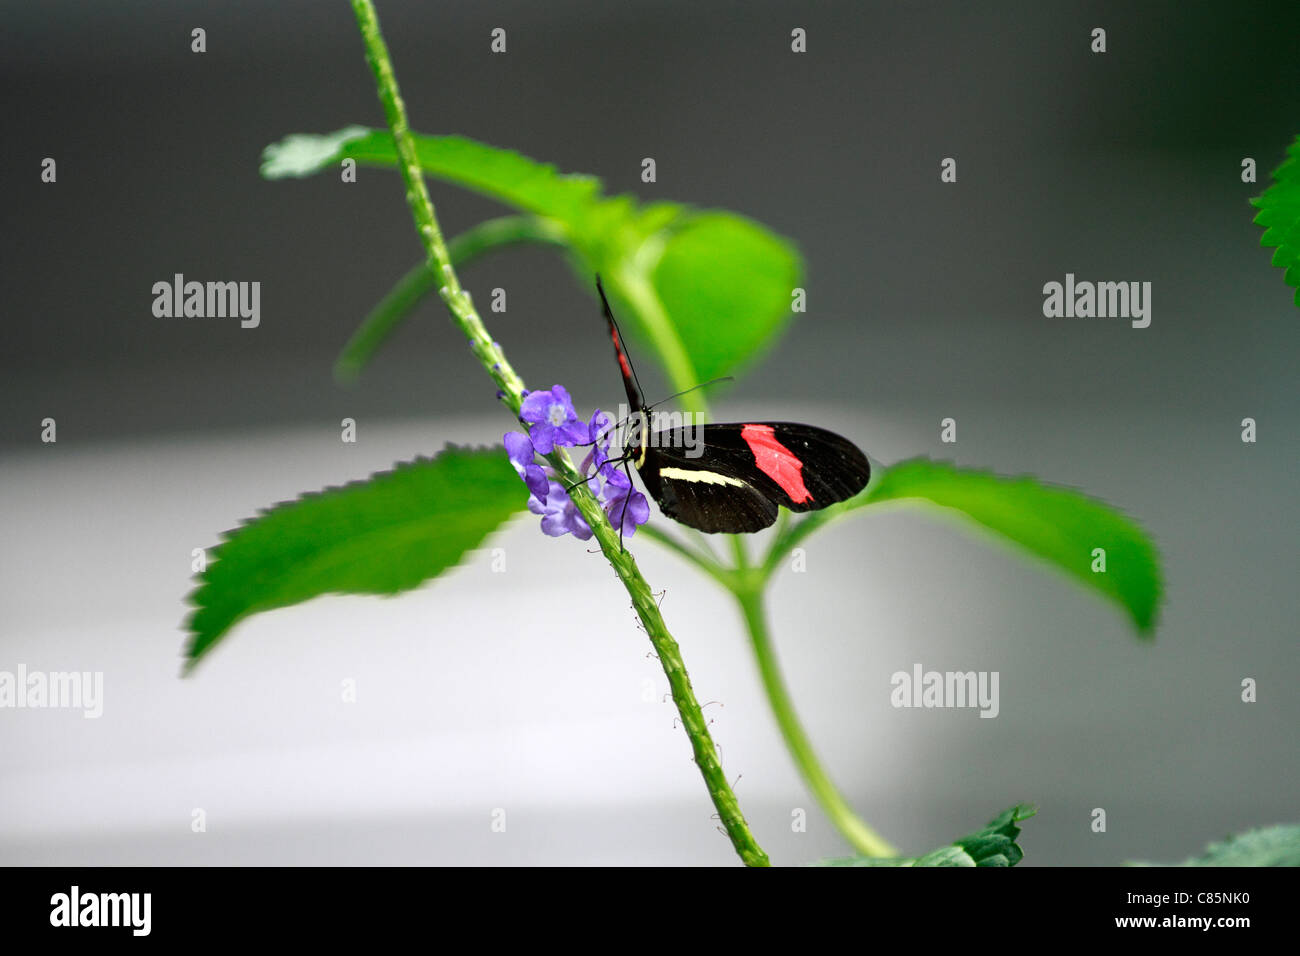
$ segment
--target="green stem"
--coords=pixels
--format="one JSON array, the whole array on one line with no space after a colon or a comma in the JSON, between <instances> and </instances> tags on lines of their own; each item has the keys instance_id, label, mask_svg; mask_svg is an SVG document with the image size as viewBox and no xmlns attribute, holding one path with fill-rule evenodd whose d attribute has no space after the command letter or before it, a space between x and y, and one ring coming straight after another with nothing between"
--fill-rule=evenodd
<instances>
[{"instance_id":1,"label":"green stem","mask_svg":"<svg viewBox=\"0 0 1300 956\"><path fill-rule=\"evenodd\" d=\"M691 547L676 537L647 523L639 529L639 533L660 543L708 574L725 587L730 588L727 569L721 567L713 556Z\"/></svg>"},{"instance_id":2,"label":"green stem","mask_svg":"<svg viewBox=\"0 0 1300 956\"><path fill-rule=\"evenodd\" d=\"M379 347L438 283L438 277L429 267L427 261L423 261L408 272L370 312L345 346L335 365L335 377L342 382L354 381ZM453 266L462 266L488 251L526 242L563 244L563 234L559 226L551 221L528 216L505 216L480 223L450 240L446 246Z\"/></svg>"},{"instance_id":3,"label":"green stem","mask_svg":"<svg viewBox=\"0 0 1300 956\"><path fill-rule=\"evenodd\" d=\"M751 571L747 548L741 536L737 534L729 535L735 569L739 574L744 575Z\"/></svg>"},{"instance_id":4,"label":"green stem","mask_svg":"<svg viewBox=\"0 0 1300 956\"><path fill-rule=\"evenodd\" d=\"M439 292L487 372L497 383L510 409L517 414L523 395L524 384L487 332L468 295L461 288L440 229L421 171L391 61L371 0L351 0L399 159L399 167L407 188L407 200L428 257L428 267L441 281ZM624 585L658 655L699 768L722 824L742 861L751 866L768 866L768 856L754 840L724 773L676 643L666 627L650 587L601 508L585 485L578 485L571 496ZM581 479L563 449L549 457L567 484Z\"/></svg>"},{"instance_id":5,"label":"green stem","mask_svg":"<svg viewBox=\"0 0 1300 956\"><path fill-rule=\"evenodd\" d=\"M769 632L763 602L761 585L748 584L733 590L749 633L763 684L785 742L801 774L832 822L855 848L864 855L875 857L895 857L900 853L854 812L821 765L807 735L799 721L783 679Z\"/></svg>"},{"instance_id":6,"label":"green stem","mask_svg":"<svg viewBox=\"0 0 1300 956\"><path fill-rule=\"evenodd\" d=\"M715 565L720 564L716 553L705 535L701 532L689 526L683 526L687 534L687 536L694 540L700 551L703 554Z\"/></svg>"},{"instance_id":7,"label":"green stem","mask_svg":"<svg viewBox=\"0 0 1300 956\"><path fill-rule=\"evenodd\" d=\"M869 490L856 497L805 516L797 522L781 524L778 531L761 565L763 577L770 577L786 557L800 542L819 529L855 510L874 504Z\"/></svg>"},{"instance_id":8,"label":"green stem","mask_svg":"<svg viewBox=\"0 0 1300 956\"><path fill-rule=\"evenodd\" d=\"M561 246L565 245L565 235L561 226L552 220L524 215L512 215L486 220L452 238L447 245L452 264L460 267L490 250L525 243L538 243Z\"/></svg>"}]
</instances>

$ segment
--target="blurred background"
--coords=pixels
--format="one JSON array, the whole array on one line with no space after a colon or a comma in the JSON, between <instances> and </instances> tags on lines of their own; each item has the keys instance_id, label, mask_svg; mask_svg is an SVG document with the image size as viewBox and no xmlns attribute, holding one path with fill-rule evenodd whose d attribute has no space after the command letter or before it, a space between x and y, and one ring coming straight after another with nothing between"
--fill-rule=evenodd
<instances>
[{"instance_id":1,"label":"blurred background","mask_svg":"<svg viewBox=\"0 0 1300 956\"><path fill-rule=\"evenodd\" d=\"M1141 520L1164 553L1168 599L1155 643L1140 647L1119 612L1049 572L921 512L895 511L842 524L810 540L806 574L785 573L771 595L775 635L795 702L828 767L865 818L910 853L948 843L1020 799L1041 805L1023 836L1027 866L1181 859L1232 831L1300 818L1297 751L1297 311L1249 207L1300 126L1300 9L1293 4L928 3L379 3L380 13L415 130L462 134L604 179L607 190L738 210L795 241L807 264L808 312L735 387L714 397L715 417L811 420L843 432L883 463L922 453L1085 488ZM105 713L0 709L0 863L395 863L732 864L646 639L602 559L572 539L546 540L527 516L490 541L507 563L497 574L483 556L419 591L391 600L331 597L243 622L191 680L178 678L192 552L265 505L457 442L492 443L512 424L439 304L427 302L351 388L332 381L331 362L364 313L422 256L395 172L268 183L257 174L262 147L287 135L383 121L347 3L124 2L10 6L0 38L0 94L11 132L1 158L6 228L0 234L0 669L103 671ZM635 548L679 642L746 815L777 864L848 852L797 778L767 708L738 618L726 598L648 541ZM567 385L584 412L623 400L596 306L555 250L522 248L475 263L463 277L479 303L503 286L510 307L489 326L531 386ZM1001 714L892 709L889 676L912 668L1000 671ZM180 271L191 279L261 281L261 324L153 317L151 285ZM1066 276L1153 283L1153 322L1043 318L1041 287ZM434 182L432 192L449 235L501 211L491 202ZM666 391L643 348L639 371L652 397ZM492 28L507 29L508 53L488 53ZM958 183L939 183L942 158L957 158ZM357 444L339 442L341 418L357 419ZM1259 680L1258 703L1239 702L1245 677ZM1259 442L1240 442L1242 418L1257 419ZM939 442L942 418L957 420L957 444ZM1242 158L1257 160L1260 183L1241 182ZM1107 29L1107 53L1089 52L1092 28ZM790 53L792 28L807 30L808 53ZM658 182L639 182L644 156L657 159ZM57 159L57 184L39 181L45 156ZM1107 809L1107 833L1089 830L1094 807ZM45 417L57 419L57 444L40 442ZM189 51L194 27L207 31L207 53Z\"/></svg>"}]
</instances>

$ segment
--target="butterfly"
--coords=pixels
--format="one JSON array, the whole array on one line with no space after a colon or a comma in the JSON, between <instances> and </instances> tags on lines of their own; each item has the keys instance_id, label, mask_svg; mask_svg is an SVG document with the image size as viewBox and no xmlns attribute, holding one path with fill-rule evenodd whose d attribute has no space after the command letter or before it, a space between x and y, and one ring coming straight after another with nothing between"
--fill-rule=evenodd
<instances>
[{"instance_id":1,"label":"butterfly","mask_svg":"<svg viewBox=\"0 0 1300 956\"><path fill-rule=\"evenodd\" d=\"M781 506L795 512L814 511L852 497L868 485L871 470L865 454L850 441L826 429L805 424L771 421L715 424L650 431L652 406L647 406L599 276L596 282L632 413L620 457L609 460L612 465L634 466L647 490L665 516L706 533L752 533L774 524Z\"/></svg>"}]
</instances>

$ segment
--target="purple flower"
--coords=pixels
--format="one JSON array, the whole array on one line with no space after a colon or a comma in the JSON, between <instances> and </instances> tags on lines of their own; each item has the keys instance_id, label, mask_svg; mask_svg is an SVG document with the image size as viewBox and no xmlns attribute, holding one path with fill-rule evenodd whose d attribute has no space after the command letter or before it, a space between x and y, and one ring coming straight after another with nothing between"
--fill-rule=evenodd
<instances>
[{"instance_id":1,"label":"purple flower","mask_svg":"<svg viewBox=\"0 0 1300 956\"><path fill-rule=\"evenodd\" d=\"M647 500L642 493L634 489L628 477L623 473L614 469L607 469L603 474L605 481L601 494L601 502L610 520L616 527L622 522L621 534L629 538L635 533L637 526L648 521L650 513Z\"/></svg>"},{"instance_id":2,"label":"purple flower","mask_svg":"<svg viewBox=\"0 0 1300 956\"><path fill-rule=\"evenodd\" d=\"M513 466L532 494L543 503L547 502L548 490L548 480L542 468L535 460L535 450L532 442L526 434L511 431L505 434L503 440L509 458Z\"/></svg>"},{"instance_id":3,"label":"purple flower","mask_svg":"<svg viewBox=\"0 0 1300 956\"><path fill-rule=\"evenodd\" d=\"M561 385L555 385L550 391L531 391L523 400L520 411L521 420L532 425L530 432L533 446L541 454L550 454L556 445L569 446L584 443L589 439L589 426L578 419L568 392Z\"/></svg>"},{"instance_id":4,"label":"purple flower","mask_svg":"<svg viewBox=\"0 0 1300 956\"><path fill-rule=\"evenodd\" d=\"M592 531L580 514L562 485L555 481L550 481L545 503L539 502L537 498L530 498L528 505L530 511L535 514L542 515L541 528L546 535L556 537L571 533L582 541L592 538Z\"/></svg>"},{"instance_id":5,"label":"purple flower","mask_svg":"<svg viewBox=\"0 0 1300 956\"><path fill-rule=\"evenodd\" d=\"M609 460L608 450L613 432L613 424L611 416L597 408L587 426L588 432L587 438L582 444L591 444L591 450L581 464L581 470L584 475L593 473L593 468L603 476L607 470L606 464Z\"/></svg>"},{"instance_id":6,"label":"purple flower","mask_svg":"<svg viewBox=\"0 0 1300 956\"><path fill-rule=\"evenodd\" d=\"M607 451L612 437L613 423L611 416L597 408L593 413L588 425L588 434L586 440L595 446Z\"/></svg>"},{"instance_id":7,"label":"purple flower","mask_svg":"<svg viewBox=\"0 0 1300 956\"><path fill-rule=\"evenodd\" d=\"M557 479L553 470L538 463L536 456L548 454L558 446L592 446L579 471L588 478L587 486L592 491L612 522L621 524L620 535L630 536L649 519L650 510L646 497L634 488L629 478L610 460L609 451L613 434L612 417L598 408L586 423L578 419L568 391L557 385L547 391L524 392L519 419L530 426L529 433L509 432L502 438L511 463L530 491L528 510L541 517L542 531L549 536L558 537L570 533L582 540L591 539L592 532L563 485Z\"/></svg>"}]
</instances>

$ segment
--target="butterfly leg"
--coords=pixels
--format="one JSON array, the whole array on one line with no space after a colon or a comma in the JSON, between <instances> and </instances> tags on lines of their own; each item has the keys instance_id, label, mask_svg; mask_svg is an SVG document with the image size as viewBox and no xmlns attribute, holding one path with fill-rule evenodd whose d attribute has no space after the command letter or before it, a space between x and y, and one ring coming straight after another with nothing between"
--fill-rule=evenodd
<instances>
[{"instance_id":1,"label":"butterfly leg","mask_svg":"<svg viewBox=\"0 0 1300 956\"><path fill-rule=\"evenodd\" d=\"M567 486L563 489L567 492L580 485L585 484L591 481L595 478L599 476L599 469L591 475ZM624 456L616 459L611 459L605 463L616 465L630 460L630 456Z\"/></svg>"},{"instance_id":2,"label":"butterfly leg","mask_svg":"<svg viewBox=\"0 0 1300 956\"><path fill-rule=\"evenodd\" d=\"M575 482L564 487L566 493L577 487L588 483L598 476L598 472L593 474L576 482Z\"/></svg>"}]
</instances>

